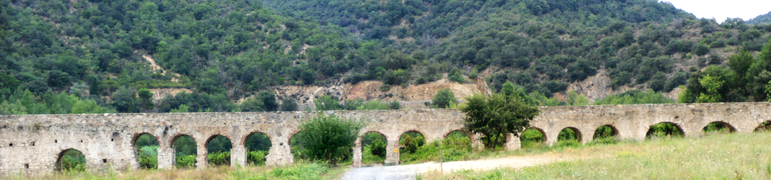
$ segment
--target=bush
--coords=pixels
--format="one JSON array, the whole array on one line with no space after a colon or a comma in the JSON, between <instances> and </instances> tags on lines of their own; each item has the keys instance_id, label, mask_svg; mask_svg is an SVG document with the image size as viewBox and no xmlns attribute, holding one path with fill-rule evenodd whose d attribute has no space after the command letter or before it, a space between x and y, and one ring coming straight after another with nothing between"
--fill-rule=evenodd
<instances>
[{"instance_id":1,"label":"bush","mask_svg":"<svg viewBox=\"0 0 771 180\"><path fill-rule=\"evenodd\" d=\"M418 147L423 146L425 143L425 139L421 134L413 132L409 132L407 133L403 134L399 141L399 144L405 146L401 148L400 147L400 152L407 153L415 153L416 150L417 152Z\"/></svg>"},{"instance_id":2,"label":"bush","mask_svg":"<svg viewBox=\"0 0 771 180\"><path fill-rule=\"evenodd\" d=\"M156 169L158 165L157 150L160 147L156 145L152 145L154 146L146 146L142 147L138 150L139 158L139 164L141 168L150 169Z\"/></svg>"},{"instance_id":3,"label":"bush","mask_svg":"<svg viewBox=\"0 0 771 180\"><path fill-rule=\"evenodd\" d=\"M331 165L336 166L338 162L346 158L354 144L354 142L358 137L358 132L365 124L360 121L349 119L343 119L333 114L328 116L321 113L311 119L304 120L299 132L293 139L297 138L301 152L305 156L313 160L322 160L326 161Z\"/></svg>"},{"instance_id":4,"label":"bush","mask_svg":"<svg viewBox=\"0 0 771 180\"><path fill-rule=\"evenodd\" d=\"M187 155L185 156L180 156L176 157L176 167L179 168L184 168L195 167L196 159L196 155Z\"/></svg>"},{"instance_id":5,"label":"bush","mask_svg":"<svg viewBox=\"0 0 771 180\"><path fill-rule=\"evenodd\" d=\"M267 154L268 156L269 151L251 151L247 153L247 163L255 165L265 165L266 159Z\"/></svg>"},{"instance_id":6,"label":"bush","mask_svg":"<svg viewBox=\"0 0 771 180\"><path fill-rule=\"evenodd\" d=\"M85 171L86 166L85 161L85 157L80 151L76 150L69 150L61 157L61 161L59 165L59 169L63 171L74 172L80 172Z\"/></svg>"},{"instance_id":7,"label":"bush","mask_svg":"<svg viewBox=\"0 0 771 180\"><path fill-rule=\"evenodd\" d=\"M439 90L432 100L432 105L433 103L434 108L447 108L449 107L451 103L458 103L458 102L455 98L454 93L448 88L444 88L446 89Z\"/></svg>"},{"instance_id":8,"label":"bush","mask_svg":"<svg viewBox=\"0 0 771 180\"><path fill-rule=\"evenodd\" d=\"M216 166L225 165L230 165L230 152L217 152L215 153L209 153L207 159L209 164L212 165Z\"/></svg>"}]
</instances>

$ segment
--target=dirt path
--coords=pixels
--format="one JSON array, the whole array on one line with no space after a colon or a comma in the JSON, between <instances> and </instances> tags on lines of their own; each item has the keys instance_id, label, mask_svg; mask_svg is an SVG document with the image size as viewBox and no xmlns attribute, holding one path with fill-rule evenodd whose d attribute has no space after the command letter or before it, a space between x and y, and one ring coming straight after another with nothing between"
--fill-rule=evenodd
<instances>
[{"instance_id":1,"label":"dirt path","mask_svg":"<svg viewBox=\"0 0 771 180\"><path fill-rule=\"evenodd\" d=\"M417 174L433 171L452 172L465 169L480 170L489 170L501 167L519 168L544 164L561 161L571 160L575 158L561 156L547 153L542 155L528 156L510 157L498 159L491 159L467 161L460 161L443 163L440 168L440 164L432 162L412 165L388 166L357 168L352 169L342 176L342 180L372 180L411 179L415 179Z\"/></svg>"}]
</instances>

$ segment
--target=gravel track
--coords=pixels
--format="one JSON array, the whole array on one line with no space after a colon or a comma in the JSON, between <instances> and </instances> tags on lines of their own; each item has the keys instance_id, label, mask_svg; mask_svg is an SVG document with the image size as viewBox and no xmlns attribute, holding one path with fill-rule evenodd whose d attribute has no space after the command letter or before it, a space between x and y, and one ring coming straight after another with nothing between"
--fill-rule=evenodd
<instances>
[{"instance_id":1,"label":"gravel track","mask_svg":"<svg viewBox=\"0 0 771 180\"><path fill-rule=\"evenodd\" d=\"M566 158L561 158L545 155L538 156L516 157L511 157L499 159L493 159L466 161L459 161L443 163L440 168L440 164L432 162L427 163L410 165L388 166L365 167L361 168L354 168L345 173L342 178L344 180L385 180L408 179L415 179L417 174L433 171L452 172L465 169L476 170L489 170L502 167L520 168L530 166L545 164L553 162L566 160Z\"/></svg>"}]
</instances>

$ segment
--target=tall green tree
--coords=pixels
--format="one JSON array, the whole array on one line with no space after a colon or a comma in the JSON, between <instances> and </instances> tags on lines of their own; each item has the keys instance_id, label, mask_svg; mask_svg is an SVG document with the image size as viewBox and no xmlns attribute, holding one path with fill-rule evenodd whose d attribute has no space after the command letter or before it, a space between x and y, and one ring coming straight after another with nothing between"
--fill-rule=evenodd
<instances>
[{"instance_id":1,"label":"tall green tree","mask_svg":"<svg viewBox=\"0 0 771 180\"><path fill-rule=\"evenodd\" d=\"M483 142L488 149L493 150L497 147L502 147L507 134L511 133L518 134L522 132L531 125L529 123L540 111L537 107L527 104L523 99L516 96L507 96L503 94L497 94L487 97L479 94L475 94L467 98L468 104L460 110L466 113L465 122L466 124L464 128L470 132L475 133L479 133L484 135Z\"/></svg>"}]
</instances>

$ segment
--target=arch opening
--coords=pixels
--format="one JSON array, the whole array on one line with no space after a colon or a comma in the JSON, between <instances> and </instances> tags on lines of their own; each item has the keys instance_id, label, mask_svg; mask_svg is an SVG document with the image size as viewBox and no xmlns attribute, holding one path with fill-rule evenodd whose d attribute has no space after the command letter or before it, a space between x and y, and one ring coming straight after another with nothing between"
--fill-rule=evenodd
<instances>
[{"instance_id":1,"label":"arch opening","mask_svg":"<svg viewBox=\"0 0 771 180\"><path fill-rule=\"evenodd\" d=\"M159 143L158 139L154 136L148 133L143 133L135 137L133 142L139 167L145 169L157 169L158 165L158 153Z\"/></svg>"},{"instance_id":2,"label":"arch opening","mask_svg":"<svg viewBox=\"0 0 771 180\"><path fill-rule=\"evenodd\" d=\"M290 137L289 144L291 152L295 161L297 161L301 159L306 159L307 157L304 152L306 151L304 147L302 145L300 138L298 138L298 134L302 133L302 131L294 134Z\"/></svg>"},{"instance_id":3,"label":"arch opening","mask_svg":"<svg viewBox=\"0 0 771 180\"><path fill-rule=\"evenodd\" d=\"M683 131L680 127L673 123L667 122L662 122L651 126L650 127L646 134L646 139L653 139L662 138L675 137L677 138L685 136Z\"/></svg>"},{"instance_id":4,"label":"arch opening","mask_svg":"<svg viewBox=\"0 0 771 180\"><path fill-rule=\"evenodd\" d=\"M86 161L85 157L81 151L74 149L67 149L59 153L57 159L55 167L57 171L64 172L81 172L85 171L86 167Z\"/></svg>"},{"instance_id":5,"label":"arch opening","mask_svg":"<svg viewBox=\"0 0 771 180\"><path fill-rule=\"evenodd\" d=\"M531 127L522 132L522 134L518 137L520 138L521 146L522 149L533 148L541 148L546 147L545 140L546 142L546 134L541 129L533 127Z\"/></svg>"},{"instance_id":6,"label":"arch opening","mask_svg":"<svg viewBox=\"0 0 771 180\"><path fill-rule=\"evenodd\" d=\"M444 136L443 145L447 148L451 148L461 150L466 150L470 151L472 148L472 142L471 137L468 133L468 132L461 130L454 130Z\"/></svg>"},{"instance_id":7,"label":"arch opening","mask_svg":"<svg viewBox=\"0 0 771 180\"><path fill-rule=\"evenodd\" d=\"M771 121L766 121L764 122L759 124L754 130L756 132L765 132L771 130Z\"/></svg>"},{"instance_id":8,"label":"arch opening","mask_svg":"<svg viewBox=\"0 0 771 180\"><path fill-rule=\"evenodd\" d=\"M212 166L230 165L230 154L232 147L232 143L228 137L221 135L214 135L208 139L205 145L207 150L207 164L214 165Z\"/></svg>"},{"instance_id":9,"label":"arch opening","mask_svg":"<svg viewBox=\"0 0 771 180\"><path fill-rule=\"evenodd\" d=\"M399 156L401 162L410 161L414 161L421 157L416 156L418 149L426 144L425 136L421 133L417 131L411 130L413 131L408 131L401 134L398 143L401 147L399 149Z\"/></svg>"},{"instance_id":10,"label":"arch opening","mask_svg":"<svg viewBox=\"0 0 771 180\"><path fill-rule=\"evenodd\" d=\"M384 163L386 157L387 139L382 133L372 131L365 134L360 138L362 157L362 164L380 164Z\"/></svg>"},{"instance_id":11,"label":"arch opening","mask_svg":"<svg viewBox=\"0 0 771 180\"><path fill-rule=\"evenodd\" d=\"M176 167L181 168L187 168L196 167L197 147L195 140L191 136L187 135L179 135L174 138L172 142L172 146L174 150L175 158L174 157L175 162L174 163Z\"/></svg>"},{"instance_id":12,"label":"arch opening","mask_svg":"<svg viewBox=\"0 0 771 180\"><path fill-rule=\"evenodd\" d=\"M246 148L247 152L247 163L253 165L265 165L266 158L272 145L270 138L264 133L259 132L255 132L248 136L245 141L244 144Z\"/></svg>"},{"instance_id":13,"label":"arch opening","mask_svg":"<svg viewBox=\"0 0 771 180\"><path fill-rule=\"evenodd\" d=\"M582 137L581 136L581 132L576 128L572 127L568 127L563 129L558 133L557 142L557 146L580 146Z\"/></svg>"},{"instance_id":14,"label":"arch opening","mask_svg":"<svg viewBox=\"0 0 771 180\"><path fill-rule=\"evenodd\" d=\"M593 136L592 144L615 144L618 140L618 130L614 127L611 125L604 125L597 128L594 133Z\"/></svg>"},{"instance_id":15,"label":"arch opening","mask_svg":"<svg viewBox=\"0 0 771 180\"><path fill-rule=\"evenodd\" d=\"M707 134L715 134L728 133L732 133L736 132L735 128L729 124L725 122L720 121L716 121L708 124L702 129L703 132Z\"/></svg>"}]
</instances>

